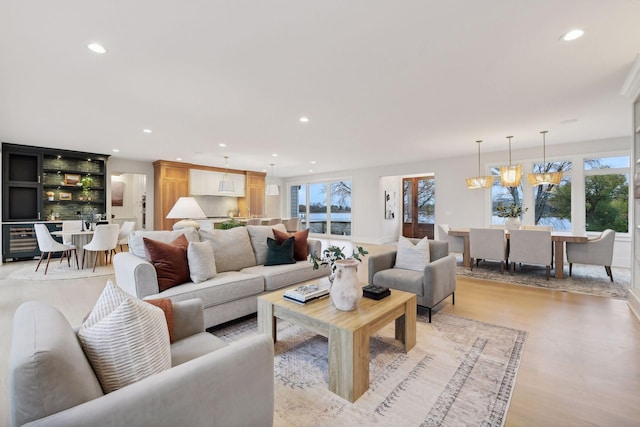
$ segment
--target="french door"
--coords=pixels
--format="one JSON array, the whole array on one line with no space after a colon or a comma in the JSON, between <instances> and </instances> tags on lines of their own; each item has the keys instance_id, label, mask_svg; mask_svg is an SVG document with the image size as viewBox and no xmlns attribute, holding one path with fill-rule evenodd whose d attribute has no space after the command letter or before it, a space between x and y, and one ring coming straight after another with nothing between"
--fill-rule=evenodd
<instances>
[{"instance_id":1,"label":"french door","mask_svg":"<svg viewBox=\"0 0 640 427\"><path fill-rule=\"evenodd\" d=\"M403 228L402 233L404 237L413 238L422 238L426 236L430 239L434 239L435 207L435 180L433 176L423 176L419 177L403 178Z\"/></svg>"}]
</instances>

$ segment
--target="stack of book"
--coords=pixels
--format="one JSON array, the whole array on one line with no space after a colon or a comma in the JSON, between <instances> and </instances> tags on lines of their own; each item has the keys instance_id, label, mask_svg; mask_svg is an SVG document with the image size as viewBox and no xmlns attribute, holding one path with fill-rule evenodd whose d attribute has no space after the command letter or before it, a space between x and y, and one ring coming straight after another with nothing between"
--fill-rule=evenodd
<instances>
[{"instance_id":1,"label":"stack of book","mask_svg":"<svg viewBox=\"0 0 640 427\"><path fill-rule=\"evenodd\" d=\"M301 304L305 304L305 303L325 297L330 293L328 287L324 287L313 284L311 285L301 285L296 288L285 291L283 297L288 300Z\"/></svg>"},{"instance_id":2,"label":"stack of book","mask_svg":"<svg viewBox=\"0 0 640 427\"><path fill-rule=\"evenodd\" d=\"M379 300L386 297L390 295L390 290L386 287L377 286L373 285L369 285L362 288L363 290L363 296L372 299Z\"/></svg>"}]
</instances>

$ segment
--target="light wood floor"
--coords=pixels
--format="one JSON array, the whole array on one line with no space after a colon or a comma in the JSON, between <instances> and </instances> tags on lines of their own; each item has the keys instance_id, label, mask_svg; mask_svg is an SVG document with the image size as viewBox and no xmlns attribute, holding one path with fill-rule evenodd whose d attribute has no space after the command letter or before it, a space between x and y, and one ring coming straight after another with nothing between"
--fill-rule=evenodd
<instances>
[{"instance_id":1,"label":"light wood floor","mask_svg":"<svg viewBox=\"0 0 640 427\"><path fill-rule=\"evenodd\" d=\"M506 422L506 426L640 426L640 323L634 316L624 301L471 279L459 277L456 295L456 306L452 306L448 298L438 310L490 323L525 330L528 334L514 392ZM35 281L13 280L5 278L20 263L9 263L0 267L0 425L8 425L8 397L7 370L13 312L22 301L37 299L52 304L64 313L72 325L78 325L94 303L107 277L61 281ZM365 245L372 254L383 251L390 247ZM359 271L361 279L367 280L366 259Z\"/></svg>"}]
</instances>

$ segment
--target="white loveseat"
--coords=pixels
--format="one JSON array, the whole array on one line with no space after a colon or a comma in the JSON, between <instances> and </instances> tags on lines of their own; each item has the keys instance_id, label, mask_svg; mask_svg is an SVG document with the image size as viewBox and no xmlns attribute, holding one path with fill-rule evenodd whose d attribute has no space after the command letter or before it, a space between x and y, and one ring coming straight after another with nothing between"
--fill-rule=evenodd
<instances>
[{"instance_id":1,"label":"white loveseat","mask_svg":"<svg viewBox=\"0 0 640 427\"><path fill-rule=\"evenodd\" d=\"M262 294L312 279L328 275L328 268L322 267L316 271L308 261L298 261L294 264L264 266L267 255L267 237L273 238L273 228L286 232L285 226L280 224L273 226L254 226L238 227L227 230L196 230L192 228L173 231L134 231L129 238L129 251L116 254L113 262L118 286L136 297L143 299L169 298L174 302L197 298L203 300L205 325L207 328L257 312L257 297ZM160 292L155 268L147 259L143 241L143 237L168 243L176 239L183 233L189 241L210 241L213 247L217 274L212 278L200 283L187 282ZM321 241L308 239L307 245L309 253L313 252L319 255L321 251Z\"/></svg>"}]
</instances>

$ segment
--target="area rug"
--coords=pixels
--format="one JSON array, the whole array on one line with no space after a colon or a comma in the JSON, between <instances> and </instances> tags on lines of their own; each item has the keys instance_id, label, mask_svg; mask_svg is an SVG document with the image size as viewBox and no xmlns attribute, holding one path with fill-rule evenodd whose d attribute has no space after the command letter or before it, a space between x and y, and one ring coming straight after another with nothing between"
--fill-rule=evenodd
<instances>
[{"instance_id":1,"label":"area rug","mask_svg":"<svg viewBox=\"0 0 640 427\"><path fill-rule=\"evenodd\" d=\"M50 262L46 275L45 274L46 259L40 266L37 271L35 271L38 261L20 261L24 266L10 273L7 277L13 279L50 281L51 280L64 280L99 276L114 275L114 270L113 265L96 266L95 272L93 272L92 266L77 270L75 267L69 267L65 259L61 264L58 258Z\"/></svg>"},{"instance_id":2,"label":"area rug","mask_svg":"<svg viewBox=\"0 0 640 427\"><path fill-rule=\"evenodd\" d=\"M400 342L393 339L393 327L385 327L370 340L370 389L353 404L328 391L327 339L284 321L278 321L278 341L275 347L275 426L455 426L500 426L504 423L526 337L526 332L476 321L440 312L433 316L433 323L429 324L426 312L419 310L417 322L417 345L405 355ZM257 332L255 316L208 331L227 341L233 341Z\"/></svg>"},{"instance_id":3,"label":"area rug","mask_svg":"<svg viewBox=\"0 0 640 427\"><path fill-rule=\"evenodd\" d=\"M620 299L626 299L630 286L630 269L613 268L614 283L606 274L603 266L594 266L574 265L572 276L568 277L568 268L565 268L565 277L561 279L554 279L552 270L550 279L546 281L546 269L542 266L521 265L517 267L514 275L505 269L504 275L500 273L500 263L491 261L482 261L478 267L474 267L473 271L458 264L457 274L461 276L541 288Z\"/></svg>"}]
</instances>

